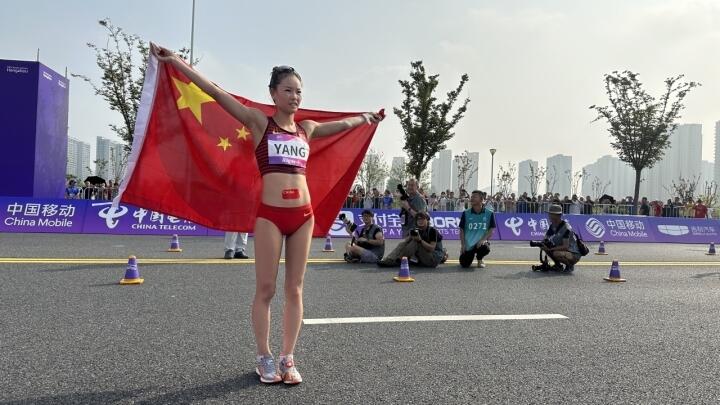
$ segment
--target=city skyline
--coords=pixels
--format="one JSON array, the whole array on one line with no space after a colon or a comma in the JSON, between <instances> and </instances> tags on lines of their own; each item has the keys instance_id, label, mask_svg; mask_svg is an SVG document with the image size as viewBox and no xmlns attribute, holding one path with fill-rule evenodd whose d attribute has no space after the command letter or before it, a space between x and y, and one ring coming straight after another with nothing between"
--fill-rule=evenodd
<instances>
[{"instance_id":1,"label":"city skyline","mask_svg":"<svg viewBox=\"0 0 720 405\"><path fill-rule=\"evenodd\" d=\"M463 72L471 77L462 95L472 100L465 116L454 129L456 135L447 145L447 149L480 151L480 183L491 165L487 148L498 148L495 162L516 162L529 158L540 161L555 154L573 155L574 166L582 167L607 154L612 154L606 122L591 122L595 117L587 106L609 104L603 86L603 74L629 69L638 73L649 92L659 98L665 78L685 73L686 78L704 84L687 95L682 120L713 128L718 116L715 96L720 90L720 56L712 52L720 33L720 3L713 1L634 0L602 2L555 1L542 3L462 0L443 4L369 1L357 10L350 26L341 18L346 12L344 4L326 3L319 14L316 6L282 1L269 3L199 2L196 8L194 52L201 72L227 90L250 99L268 103L267 83L272 66L287 64L295 67L302 75L305 89L304 108L349 111L389 111L403 103L398 80L408 79L411 61L423 60L429 74L439 74L438 99L455 86ZM84 74L97 82L101 77L93 53L85 43L106 44L106 32L96 21L107 16L126 31L175 49L189 45L191 2L154 1L143 5L143 14L122 3L64 1L9 2L0 20L0 36L14 39L4 45L2 58L34 61L40 49L40 61L60 72ZM120 117L86 83L71 77L69 132L74 138L93 144L97 134L119 142L107 124L121 124ZM395 114L390 113L380 126L371 147L393 156L401 153L403 144L402 129ZM269 15L306 21L317 28L297 31L291 41L303 46L283 46L289 39L281 32L266 32L265 17ZM237 45L237 16L242 16L243 32L261 33L253 43ZM714 161L712 138L703 138L703 160ZM323 56L340 48L357 50L327 63ZM27 24L15 16L31 16L35 24ZM368 48L368 42L384 45Z\"/></svg>"}]
</instances>

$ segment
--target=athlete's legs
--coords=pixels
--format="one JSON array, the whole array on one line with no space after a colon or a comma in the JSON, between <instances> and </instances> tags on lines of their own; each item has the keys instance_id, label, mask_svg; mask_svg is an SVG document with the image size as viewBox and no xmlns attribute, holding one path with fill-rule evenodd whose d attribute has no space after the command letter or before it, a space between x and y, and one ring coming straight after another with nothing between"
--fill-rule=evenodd
<instances>
[{"instance_id":1,"label":"athlete's legs","mask_svg":"<svg viewBox=\"0 0 720 405\"><path fill-rule=\"evenodd\" d=\"M252 322L257 346L258 354L262 355L271 353L269 345L270 303L275 293L278 268L283 240L283 236L275 225L267 219L257 217L255 225L255 248L256 290L252 308Z\"/></svg>"},{"instance_id":2,"label":"athlete's legs","mask_svg":"<svg viewBox=\"0 0 720 405\"><path fill-rule=\"evenodd\" d=\"M292 354L300 331L303 314L303 283L314 225L314 218L311 218L294 233L286 238L285 265L285 279L284 286L285 298L283 320L283 341L281 354Z\"/></svg>"}]
</instances>

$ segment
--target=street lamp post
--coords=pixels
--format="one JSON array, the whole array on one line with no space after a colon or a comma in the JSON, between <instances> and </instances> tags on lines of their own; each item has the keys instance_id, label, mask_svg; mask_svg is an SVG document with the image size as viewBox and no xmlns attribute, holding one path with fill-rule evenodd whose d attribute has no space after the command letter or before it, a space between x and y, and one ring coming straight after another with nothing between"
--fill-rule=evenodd
<instances>
[{"instance_id":1,"label":"street lamp post","mask_svg":"<svg viewBox=\"0 0 720 405\"><path fill-rule=\"evenodd\" d=\"M491 191L490 195L492 199L494 196L494 154L496 153L497 149L493 148L490 149L491 157Z\"/></svg>"},{"instance_id":2,"label":"street lamp post","mask_svg":"<svg viewBox=\"0 0 720 405\"><path fill-rule=\"evenodd\" d=\"M192 13L191 28L191 32L190 53L190 58L189 63L191 67L193 66L194 50L194 31L195 9L195 0L193 0L192 5Z\"/></svg>"}]
</instances>

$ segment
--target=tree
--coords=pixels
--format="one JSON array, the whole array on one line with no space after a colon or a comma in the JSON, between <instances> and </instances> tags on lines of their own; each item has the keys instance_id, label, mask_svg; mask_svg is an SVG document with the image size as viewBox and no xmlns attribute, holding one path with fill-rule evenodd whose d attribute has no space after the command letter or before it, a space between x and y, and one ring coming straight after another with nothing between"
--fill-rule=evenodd
<instances>
[{"instance_id":1,"label":"tree","mask_svg":"<svg viewBox=\"0 0 720 405\"><path fill-rule=\"evenodd\" d=\"M453 130L466 111L470 99L466 98L453 114L449 116L465 84L469 79L468 74L463 74L457 88L447 93L447 101L440 103L433 95L439 84L438 75L427 75L422 61L411 62L410 80L398 80L405 98L400 108L394 108L394 113L400 120L405 136L405 142L404 149L407 153L409 158L407 172L414 177L420 179L427 166L428 162L441 150L445 149L445 143L454 136Z\"/></svg>"},{"instance_id":2,"label":"tree","mask_svg":"<svg viewBox=\"0 0 720 405\"><path fill-rule=\"evenodd\" d=\"M605 181L601 180L598 176L594 176L591 185L592 195L594 199L598 199L605 194L607 189L611 183L610 181Z\"/></svg>"},{"instance_id":3,"label":"tree","mask_svg":"<svg viewBox=\"0 0 720 405\"><path fill-rule=\"evenodd\" d=\"M694 201L701 175L691 177L687 178L680 176L677 181L672 180L670 187L664 187L669 194L673 197L679 197L683 203L689 200Z\"/></svg>"},{"instance_id":4,"label":"tree","mask_svg":"<svg viewBox=\"0 0 720 405\"><path fill-rule=\"evenodd\" d=\"M554 194L554 190L558 179L558 175L556 166L554 164L551 168L547 168L546 173L546 193Z\"/></svg>"},{"instance_id":5,"label":"tree","mask_svg":"<svg viewBox=\"0 0 720 405\"><path fill-rule=\"evenodd\" d=\"M571 195L577 195L582 178L587 174L584 168L583 170L572 173L569 169L565 173L571 185Z\"/></svg>"},{"instance_id":6,"label":"tree","mask_svg":"<svg viewBox=\"0 0 720 405\"><path fill-rule=\"evenodd\" d=\"M531 193L531 197L535 198L538 194L538 188L540 183L545 176L547 170L543 167L539 165L536 169L533 165L530 165L530 171L529 175L525 177L529 184Z\"/></svg>"},{"instance_id":7,"label":"tree","mask_svg":"<svg viewBox=\"0 0 720 405\"><path fill-rule=\"evenodd\" d=\"M593 105L588 108L596 111L598 115L593 122L605 119L610 126L608 130L612 139L611 145L621 160L629 164L635 171L634 202L638 204L642 169L652 168L663 156L670 143L669 136L677 126L676 120L681 117L680 112L685 107L682 102L691 89L701 85L696 82L681 82L683 75L665 79L665 92L658 100L646 92L636 73L626 70L621 73L614 71L610 74L605 74L605 88L611 106L601 106Z\"/></svg>"},{"instance_id":8,"label":"tree","mask_svg":"<svg viewBox=\"0 0 720 405\"><path fill-rule=\"evenodd\" d=\"M516 179L516 173L517 165L508 162L508 166L506 170L501 164L499 167L496 184L497 184L497 193L504 197L508 196L511 193L512 187Z\"/></svg>"},{"instance_id":9,"label":"tree","mask_svg":"<svg viewBox=\"0 0 720 405\"><path fill-rule=\"evenodd\" d=\"M117 111L121 117L121 124L108 124L112 131L125 142L126 153L130 151L133 140L133 134L149 52L148 46L138 35L129 34L119 27L114 26L109 18L97 22L107 30L107 42L104 48L92 43L86 45L95 52L97 65L101 72L101 78L98 84L86 75L72 73L72 77L77 77L88 83L94 90L96 95L101 96L108 104L112 111ZM186 58L190 50L183 48L177 52L180 57ZM123 165L118 171L121 175L124 170ZM128 159L124 158L123 163Z\"/></svg>"},{"instance_id":10,"label":"tree","mask_svg":"<svg viewBox=\"0 0 720 405\"><path fill-rule=\"evenodd\" d=\"M718 200L718 193L717 195L718 187L718 183L714 181L706 181L704 187L703 193L700 197L707 207L714 207Z\"/></svg>"},{"instance_id":11,"label":"tree","mask_svg":"<svg viewBox=\"0 0 720 405\"><path fill-rule=\"evenodd\" d=\"M383 153L370 149L366 155L360 167L357 180L366 191L370 191L374 187L381 188L385 179L388 174L388 166L385 160Z\"/></svg>"},{"instance_id":12,"label":"tree","mask_svg":"<svg viewBox=\"0 0 720 405\"><path fill-rule=\"evenodd\" d=\"M462 154L455 156L456 167L457 171L458 187L458 191L466 189L466 185L469 180L478 170L478 166L473 164L473 162L469 155L469 153L466 149Z\"/></svg>"},{"instance_id":13,"label":"tree","mask_svg":"<svg viewBox=\"0 0 720 405\"><path fill-rule=\"evenodd\" d=\"M96 166L95 175L99 176L104 178L107 177L107 167L109 163L108 160L102 159L98 159L93 161L94 162Z\"/></svg>"},{"instance_id":14,"label":"tree","mask_svg":"<svg viewBox=\"0 0 720 405\"><path fill-rule=\"evenodd\" d=\"M125 169L129 155L128 151L124 147L120 150L115 150L116 148L110 146L110 158L108 164L107 164L110 169L112 169L113 176L112 180L117 184L119 183L121 179Z\"/></svg>"}]
</instances>

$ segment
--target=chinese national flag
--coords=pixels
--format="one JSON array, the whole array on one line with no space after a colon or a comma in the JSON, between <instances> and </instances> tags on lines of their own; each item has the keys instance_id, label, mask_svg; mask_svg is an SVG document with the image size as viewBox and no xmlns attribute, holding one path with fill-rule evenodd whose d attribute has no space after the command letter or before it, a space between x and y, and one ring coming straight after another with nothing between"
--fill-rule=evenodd
<instances>
[{"instance_id":1,"label":"chinese national flag","mask_svg":"<svg viewBox=\"0 0 720 405\"><path fill-rule=\"evenodd\" d=\"M254 226L256 209L259 204L262 181L254 154L253 136L245 126L227 113L211 98L170 65L158 62L155 56L150 56L138 114L132 150L118 200L123 202L186 219L211 228L229 231L251 232ZM314 236L325 236L347 196L378 125L363 125L335 135L311 140L306 176L315 215ZM308 119L320 122L342 119L360 113L351 113L301 110L296 113L296 122ZM257 103L241 97L235 96L244 105L257 108L269 116L273 113L274 107Z\"/></svg>"}]
</instances>

